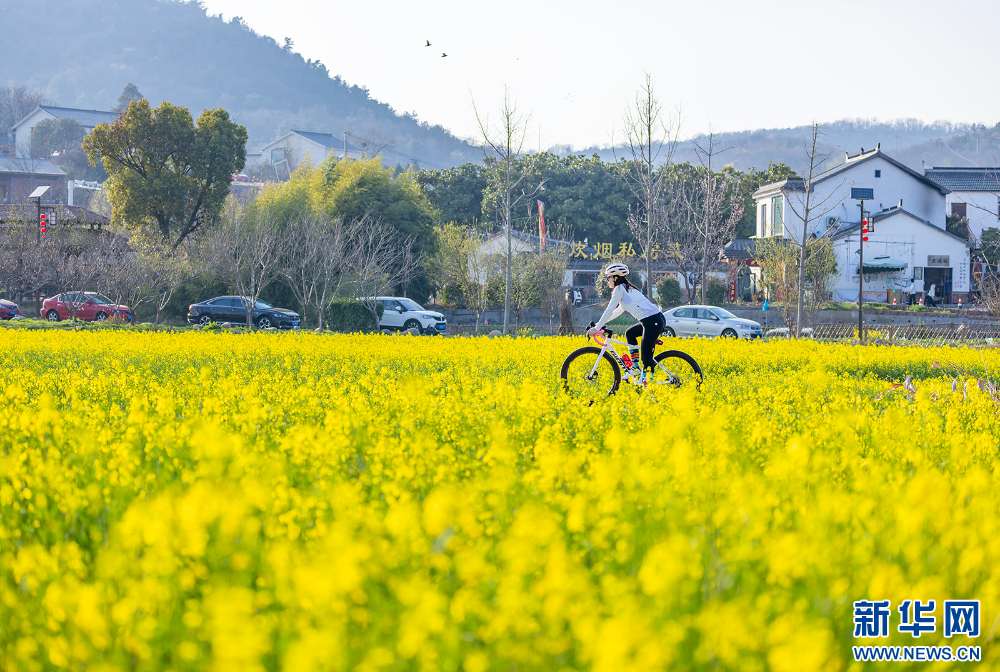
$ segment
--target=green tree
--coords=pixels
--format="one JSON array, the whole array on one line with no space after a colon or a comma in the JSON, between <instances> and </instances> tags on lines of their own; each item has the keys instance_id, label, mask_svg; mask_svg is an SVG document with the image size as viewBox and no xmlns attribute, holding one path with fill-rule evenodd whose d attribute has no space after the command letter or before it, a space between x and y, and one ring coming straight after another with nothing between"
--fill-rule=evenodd
<instances>
[{"instance_id":1,"label":"green tree","mask_svg":"<svg viewBox=\"0 0 1000 672\"><path fill-rule=\"evenodd\" d=\"M403 239L413 239L416 257L427 258L434 250L434 238L432 226L436 215L435 210L415 179L412 170L394 176L392 169L384 167L378 158L344 161L330 157L314 174L313 193L317 207L331 219L341 217L345 221L359 220L366 217L384 222ZM419 301L424 301L433 289L433 279L422 272L409 279L408 285Z\"/></svg>"},{"instance_id":2,"label":"green tree","mask_svg":"<svg viewBox=\"0 0 1000 672\"><path fill-rule=\"evenodd\" d=\"M144 97L135 84L129 82L118 99L117 104L113 111L119 114L121 114L127 110L129 105L133 101L142 101Z\"/></svg>"},{"instance_id":3,"label":"green tree","mask_svg":"<svg viewBox=\"0 0 1000 672\"><path fill-rule=\"evenodd\" d=\"M992 266L1000 265L1000 228L994 227L990 227L983 230L981 238L981 245L984 259Z\"/></svg>"},{"instance_id":4,"label":"green tree","mask_svg":"<svg viewBox=\"0 0 1000 672\"><path fill-rule=\"evenodd\" d=\"M483 194L487 187L487 179L479 163L467 163L459 166L442 170L421 170L415 172L414 178L429 201L438 210L440 223L452 222L465 226L473 226L481 219L483 208Z\"/></svg>"},{"instance_id":5,"label":"green tree","mask_svg":"<svg viewBox=\"0 0 1000 672\"><path fill-rule=\"evenodd\" d=\"M131 101L126 112L114 123L98 125L84 141L83 146L92 166L102 162L109 176L105 185L113 210L113 222L127 227L154 226L164 241L175 249L190 235L214 224L219 220L231 181L231 174L240 172L245 165L247 134L245 128L232 122L224 109L204 110L195 125L188 110L165 102L153 110L147 100Z\"/></svg>"},{"instance_id":6,"label":"green tree","mask_svg":"<svg viewBox=\"0 0 1000 672\"><path fill-rule=\"evenodd\" d=\"M658 295L657 299L661 306L673 306L681 303L681 289L679 281L673 274L663 275L656 287Z\"/></svg>"},{"instance_id":7,"label":"green tree","mask_svg":"<svg viewBox=\"0 0 1000 672\"><path fill-rule=\"evenodd\" d=\"M85 131L79 122L70 118L62 119L46 119L39 122L31 129L31 157L46 159L56 152L62 155L79 150L85 136Z\"/></svg>"},{"instance_id":8,"label":"green tree","mask_svg":"<svg viewBox=\"0 0 1000 672\"><path fill-rule=\"evenodd\" d=\"M967 241L969 240L971 233L969 229L967 217L957 214L952 214L946 216L946 230L951 233Z\"/></svg>"}]
</instances>

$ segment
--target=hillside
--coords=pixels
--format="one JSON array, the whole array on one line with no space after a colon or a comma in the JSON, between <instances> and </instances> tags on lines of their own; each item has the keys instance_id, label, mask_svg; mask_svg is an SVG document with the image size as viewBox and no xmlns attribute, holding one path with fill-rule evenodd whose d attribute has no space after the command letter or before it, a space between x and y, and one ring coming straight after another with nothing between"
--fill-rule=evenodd
<instances>
[{"instance_id":1,"label":"hillside","mask_svg":"<svg viewBox=\"0 0 1000 672\"><path fill-rule=\"evenodd\" d=\"M882 150L920 173L925 166L1000 165L1000 125L992 129L974 125L937 122L930 124L911 119L886 122L867 120L845 120L821 125L822 150L830 156L822 168L831 168L845 161L845 151L855 155L863 148L871 149L881 142ZM752 167L765 168L770 162L786 164L801 172L808 164L803 142L809 133L809 126L792 128L720 133L715 136L715 146L729 149L720 155L718 165L730 164L741 171ZM674 157L674 161L698 163L693 143L689 140L681 143ZM581 152L588 155L596 153L606 160L624 156L620 150L592 147ZM566 147L549 150L561 155L568 153ZM705 136L696 136L695 141L704 144Z\"/></svg>"},{"instance_id":2,"label":"hillside","mask_svg":"<svg viewBox=\"0 0 1000 672\"><path fill-rule=\"evenodd\" d=\"M224 107L249 130L251 151L293 128L338 134L345 130L360 138L372 133L395 139L387 154L389 161L406 164L411 156L423 165L443 167L478 159L481 152L439 126L431 126L372 98L363 87L348 86L336 75L337 65L306 61L302 56L249 29L238 18L227 22L207 14L198 3L171 0L6 0L0 8L0 25L4 26L0 82L26 85L60 106L111 110L126 84L132 81L154 105L164 100L190 108L196 118L202 109Z\"/></svg>"}]
</instances>

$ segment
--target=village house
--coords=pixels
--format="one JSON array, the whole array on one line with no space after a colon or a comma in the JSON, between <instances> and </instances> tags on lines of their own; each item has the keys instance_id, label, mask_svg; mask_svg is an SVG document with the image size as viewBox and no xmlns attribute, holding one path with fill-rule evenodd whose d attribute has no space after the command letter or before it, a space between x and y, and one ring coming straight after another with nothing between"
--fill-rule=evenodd
<instances>
[{"instance_id":1,"label":"village house","mask_svg":"<svg viewBox=\"0 0 1000 672\"><path fill-rule=\"evenodd\" d=\"M845 162L812 178L810 222L804 224L805 181L799 176L761 186L753 195L757 217L756 239L776 236L801 240L804 225L808 236L829 237L833 243L839 271L834 283L833 299L856 302L861 281L866 302L891 302L914 277L918 293L936 284L936 295L950 301L969 297L970 244L945 230L948 188L893 159L878 148L845 157ZM731 242L725 254L732 268L730 298L765 286L754 258L755 242L744 239ZM859 201L853 198L863 193L868 197L863 204L872 230L864 247L865 268L859 268L862 218Z\"/></svg>"},{"instance_id":2,"label":"village house","mask_svg":"<svg viewBox=\"0 0 1000 672\"><path fill-rule=\"evenodd\" d=\"M92 133L93 128L102 123L113 123L118 117L117 113L109 111L89 110L43 105L37 107L13 127L13 144L16 158L30 158L31 136L32 129L40 122L46 119L52 120L70 118L78 122L87 134Z\"/></svg>"},{"instance_id":3,"label":"village house","mask_svg":"<svg viewBox=\"0 0 1000 672\"><path fill-rule=\"evenodd\" d=\"M293 130L276 140L263 146L260 153L263 161L268 161L274 168L279 177L286 177L305 161L309 160L313 165L319 165L331 155L338 157L357 160L363 157L363 150L332 134Z\"/></svg>"},{"instance_id":4,"label":"village house","mask_svg":"<svg viewBox=\"0 0 1000 672\"><path fill-rule=\"evenodd\" d=\"M935 167L924 171L925 176L949 190L946 199L946 214L967 218L970 234L979 242L985 229L1000 227L1000 167L979 167L963 168Z\"/></svg>"}]
</instances>

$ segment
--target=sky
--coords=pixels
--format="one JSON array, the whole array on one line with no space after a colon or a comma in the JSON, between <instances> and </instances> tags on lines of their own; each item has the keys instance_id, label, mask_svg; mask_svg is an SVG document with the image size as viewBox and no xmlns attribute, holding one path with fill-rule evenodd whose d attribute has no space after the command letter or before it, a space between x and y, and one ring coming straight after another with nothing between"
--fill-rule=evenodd
<instances>
[{"instance_id":1,"label":"sky","mask_svg":"<svg viewBox=\"0 0 1000 672\"><path fill-rule=\"evenodd\" d=\"M374 98L464 138L481 138L475 111L495 122L506 89L528 123L530 143L545 148L563 144L578 149L621 141L624 112L649 74L665 114L679 116L684 138L705 132L782 128L854 118L942 120L994 124L1000 119L1000 59L993 58L995 26L1000 25L1000 3L995 0L906 1L688 0L684 2L508 0L502 3L383 1L329 3L315 0L201 0L210 15L240 16L251 28L282 43L288 36L305 59L319 60L349 84L366 87Z\"/></svg>"}]
</instances>

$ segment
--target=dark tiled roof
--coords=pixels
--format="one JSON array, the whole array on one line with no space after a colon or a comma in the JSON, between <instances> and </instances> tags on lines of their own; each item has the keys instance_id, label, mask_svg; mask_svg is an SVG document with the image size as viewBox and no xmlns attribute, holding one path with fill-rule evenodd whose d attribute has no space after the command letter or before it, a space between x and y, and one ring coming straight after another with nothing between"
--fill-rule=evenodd
<instances>
[{"instance_id":1,"label":"dark tiled roof","mask_svg":"<svg viewBox=\"0 0 1000 672\"><path fill-rule=\"evenodd\" d=\"M310 132L298 130L292 130L292 132L316 143L328 149L337 149L343 151L344 145L344 140L329 133L324 133ZM347 147L348 151L362 151L361 149L347 142Z\"/></svg>"},{"instance_id":2,"label":"dark tiled roof","mask_svg":"<svg viewBox=\"0 0 1000 672\"><path fill-rule=\"evenodd\" d=\"M751 238L735 238L723 249L723 258L730 259L750 259L755 258L757 239Z\"/></svg>"},{"instance_id":3,"label":"dark tiled roof","mask_svg":"<svg viewBox=\"0 0 1000 672\"><path fill-rule=\"evenodd\" d=\"M874 158L879 157L920 181L938 190L943 194L949 193L950 189L938 181L927 176L922 175L880 151L880 149L875 149L853 156L849 156L846 162L813 177L812 184L814 185L836 176ZM760 194L778 190L785 191L804 191L804 179L800 177L795 177L780 181L763 185L752 195L756 198Z\"/></svg>"},{"instance_id":4,"label":"dark tiled roof","mask_svg":"<svg viewBox=\"0 0 1000 672\"><path fill-rule=\"evenodd\" d=\"M949 168L945 167L935 167L925 170L925 176L952 191L990 191L995 192L1000 191L1000 167Z\"/></svg>"},{"instance_id":5,"label":"dark tiled roof","mask_svg":"<svg viewBox=\"0 0 1000 672\"><path fill-rule=\"evenodd\" d=\"M112 123L119 117L116 113L108 111L88 110L50 106L39 106L39 108L59 119L66 118L71 118L75 120L85 128L92 128L101 123Z\"/></svg>"},{"instance_id":6,"label":"dark tiled roof","mask_svg":"<svg viewBox=\"0 0 1000 672\"><path fill-rule=\"evenodd\" d=\"M0 157L0 173L9 174L19 174L60 177L65 176L65 172L48 160L33 159L8 157L4 158Z\"/></svg>"}]
</instances>

